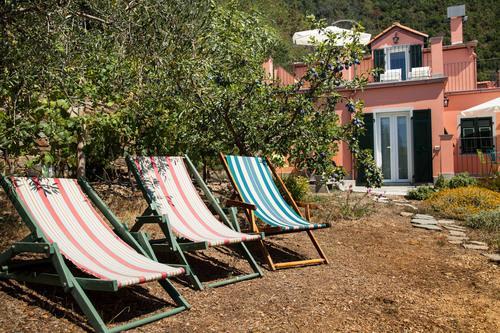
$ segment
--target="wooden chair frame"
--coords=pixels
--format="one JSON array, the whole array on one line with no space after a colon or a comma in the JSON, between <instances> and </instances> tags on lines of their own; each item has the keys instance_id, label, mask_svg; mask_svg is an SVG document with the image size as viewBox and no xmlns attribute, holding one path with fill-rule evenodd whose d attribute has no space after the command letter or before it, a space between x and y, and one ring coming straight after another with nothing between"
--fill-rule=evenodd
<instances>
[{"instance_id":1,"label":"wooden chair frame","mask_svg":"<svg viewBox=\"0 0 500 333\"><path fill-rule=\"evenodd\" d=\"M251 232L264 233L266 237L274 235L299 232L305 231L309 237L320 258L284 262L280 263L275 263L262 239L259 243L259 246L268 265L271 270L286 268L323 264L328 264L329 262L324 252L312 232L312 230L284 230L278 227L268 227L260 228L257 224L257 219L254 213L256 206L250 203L244 202L236 182L233 177L224 154L220 153L219 155L225 170L236 193L238 200L227 200L225 205L242 208L250 225ZM267 156L265 156L266 161L269 166L274 177L277 181L280 188L282 189L293 208L300 216L310 222L312 214L310 209L316 209L319 207L312 203L296 202L293 198ZM305 217L300 210L299 207L303 207L305 211Z\"/></svg>"},{"instance_id":2,"label":"wooden chair frame","mask_svg":"<svg viewBox=\"0 0 500 333\"><path fill-rule=\"evenodd\" d=\"M64 291L72 295L93 328L100 333L111 333L130 329L153 322L189 309L190 306L168 279L158 280L159 283L174 301L177 306L173 309L111 328L107 327L94 305L88 297L84 290L115 292L119 290L117 281L75 276L70 270L66 260L59 250L57 243L49 243L26 206L18 196L10 180L6 176L1 176L0 181L2 186L23 220L30 230L30 234L22 240L14 244L0 255L0 279L10 279L32 283L36 283L63 287ZM112 225L115 233L124 241L138 252L152 260L156 259L144 233L131 233L126 228L109 209L93 190L86 180L79 178L78 182L85 193ZM10 260L20 253L35 253L48 255L46 259L33 260L21 263L14 263ZM51 265L57 273L42 273L34 270L41 265ZM188 274L190 268L182 266Z\"/></svg>"},{"instance_id":3,"label":"wooden chair frame","mask_svg":"<svg viewBox=\"0 0 500 333\"><path fill-rule=\"evenodd\" d=\"M209 283L203 284L199 279L188 262L184 253L199 250L205 250L210 247L208 242L195 242L185 239L177 237L173 232L167 215L161 215L157 208L155 203L148 193L141 179L140 173L131 157L127 156L126 160L130 171L131 171L148 204L148 208L143 212L142 216L138 217L131 231L139 231L144 224L158 224L166 238L151 240L151 245L154 251L165 251L174 253L180 262L190 268L191 274L188 276L193 287L198 290L202 290L205 287L211 288L218 287L263 276L263 272L249 251L244 242L229 244L240 249L253 271L253 273L238 276L231 278ZM236 231L240 232L235 209L230 209L231 222L227 217L217 200L212 194L197 171L196 168L187 155L183 156L196 182L200 187L207 198L210 204L227 226Z\"/></svg>"}]
</instances>

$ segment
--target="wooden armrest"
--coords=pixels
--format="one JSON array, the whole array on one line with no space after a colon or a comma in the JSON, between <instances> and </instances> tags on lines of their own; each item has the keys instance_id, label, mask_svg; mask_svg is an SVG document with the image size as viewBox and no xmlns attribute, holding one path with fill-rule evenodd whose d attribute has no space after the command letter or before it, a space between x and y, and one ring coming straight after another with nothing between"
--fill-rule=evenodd
<instances>
[{"instance_id":1,"label":"wooden armrest","mask_svg":"<svg viewBox=\"0 0 500 333\"><path fill-rule=\"evenodd\" d=\"M226 206L231 207L240 207L245 209L256 210L256 206L252 204L239 201L230 199L227 199L225 203Z\"/></svg>"},{"instance_id":2,"label":"wooden armrest","mask_svg":"<svg viewBox=\"0 0 500 333\"><path fill-rule=\"evenodd\" d=\"M300 207L306 208L308 207L312 209L319 209L319 205L312 203L300 202L296 202L297 206Z\"/></svg>"}]
</instances>

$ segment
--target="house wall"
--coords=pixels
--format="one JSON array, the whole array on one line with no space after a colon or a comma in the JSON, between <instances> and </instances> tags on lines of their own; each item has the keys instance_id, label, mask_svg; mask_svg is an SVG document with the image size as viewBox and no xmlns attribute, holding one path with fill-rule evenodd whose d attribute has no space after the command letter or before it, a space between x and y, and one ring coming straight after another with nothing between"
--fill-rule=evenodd
<instances>
[{"instance_id":1,"label":"house wall","mask_svg":"<svg viewBox=\"0 0 500 333\"><path fill-rule=\"evenodd\" d=\"M477 78L476 65L476 55L473 48L464 46L463 47L443 49L444 74L449 78L446 87L446 91L463 91L476 89Z\"/></svg>"},{"instance_id":2,"label":"house wall","mask_svg":"<svg viewBox=\"0 0 500 333\"><path fill-rule=\"evenodd\" d=\"M468 172L475 175L480 175L488 171L483 163L481 163L477 155L462 155L460 151L460 126L461 112L475 106L486 102L496 98L500 97L500 88L494 89L486 89L452 93L446 94L448 101L448 107L444 107L444 126L447 132L453 136L453 167L455 173ZM500 143L498 139L500 135L500 115L496 114L493 118L493 135L496 136L496 145ZM498 152L499 147L495 148Z\"/></svg>"},{"instance_id":3,"label":"house wall","mask_svg":"<svg viewBox=\"0 0 500 333\"><path fill-rule=\"evenodd\" d=\"M398 27L394 27L383 35L378 38L371 43L371 50L382 48L386 46L401 45L411 45L415 44L424 45L424 37L410 32L406 30L402 29ZM398 38L399 36L398 44L394 44L393 38L397 32Z\"/></svg>"},{"instance_id":4,"label":"house wall","mask_svg":"<svg viewBox=\"0 0 500 333\"><path fill-rule=\"evenodd\" d=\"M440 147L440 135L442 135L444 127L443 112L444 89L445 80L436 80L432 83L426 82L421 84L397 85L399 84L381 86L374 88L367 88L365 91L353 94L344 91L343 96L358 99L362 99L365 104L364 113L370 113L387 110L398 111L412 110L431 109L432 137L432 147L436 146ZM343 165L352 176L352 169L353 171L351 154L346 144L342 142L338 156L335 157L335 162L339 165ZM433 176L438 177L442 166L441 159L441 150L433 151ZM351 117L344 105L339 105L338 111L344 124L350 121Z\"/></svg>"}]
</instances>

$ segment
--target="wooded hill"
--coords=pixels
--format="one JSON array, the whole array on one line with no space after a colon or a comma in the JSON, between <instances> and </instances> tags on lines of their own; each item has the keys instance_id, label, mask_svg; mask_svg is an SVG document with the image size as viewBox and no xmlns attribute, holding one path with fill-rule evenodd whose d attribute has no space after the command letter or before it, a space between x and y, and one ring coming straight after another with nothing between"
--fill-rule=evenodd
<instances>
[{"instance_id":1,"label":"wooded hill","mask_svg":"<svg viewBox=\"0 0 500 333\"><path fill-rule=\"evenodd\" d=\"M271 26L275 27L282 37L282 46L276 51L275 60L283 65L300 59L301 53L305 51L292 45L291 38L294 32L309 28L305 19L306 15L312 14L319 18L325 18L329 24L340 19L352 19L358 21L365 27L366 31L374 36L396 21L433 36L444 36L444 44L449 44L450 37L449 22L446 15L446 7L465 3L468 19L464 26L464 36L466 41L479 40L477 52L479 60L496 58L500 58L500 36L498 28L500 13L500 4L495 0L458 1L454 0L417 0L413 1L375 0L238 0L241 6L247 10L256 10L262 14Z\"/></svg>"}]
</instances>

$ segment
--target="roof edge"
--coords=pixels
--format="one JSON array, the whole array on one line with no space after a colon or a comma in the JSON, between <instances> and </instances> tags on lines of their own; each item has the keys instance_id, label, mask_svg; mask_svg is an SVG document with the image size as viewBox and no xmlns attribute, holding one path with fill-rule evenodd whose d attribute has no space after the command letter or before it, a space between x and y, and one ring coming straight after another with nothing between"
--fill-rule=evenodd
<instances>
[{"instance_id":1,"label":"roof edge","mask_svg":"<svg viewBox=\"0 0 500 333\"><path fill-rule=\"evenodd\" d=\"M394 22L391 26L385 29L370 40L367 45L369 45L374 41L384 35L391 30L396 27L397 27L410 32L421 36L427 38L429 37L429 35L411 28L407 26L403 25L398 22Z\"/></svg>"}]
</instances>

